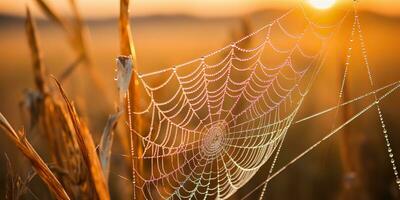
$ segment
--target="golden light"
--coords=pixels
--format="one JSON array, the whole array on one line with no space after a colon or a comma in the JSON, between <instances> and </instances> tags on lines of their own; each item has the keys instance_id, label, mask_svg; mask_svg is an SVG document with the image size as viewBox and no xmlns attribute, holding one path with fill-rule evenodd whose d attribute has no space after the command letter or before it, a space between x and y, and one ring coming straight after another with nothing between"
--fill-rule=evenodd
<instances>
[{"instance_id":1,"label":"golden light","mask_svg":"<svg viewBox=\"0 0 400 200\"><path fill-rule=\"evenodd\" d=\"M308 0L309 4L311 4L314 8L321 9L327 9L331 7L335 4L335 0Z\"/></svg>"}]
</instances>

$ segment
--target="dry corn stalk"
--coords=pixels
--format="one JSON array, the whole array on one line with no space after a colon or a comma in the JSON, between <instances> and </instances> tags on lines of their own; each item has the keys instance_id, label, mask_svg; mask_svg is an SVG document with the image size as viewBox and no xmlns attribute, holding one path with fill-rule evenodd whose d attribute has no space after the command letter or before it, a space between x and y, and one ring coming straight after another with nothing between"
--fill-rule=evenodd
<instances>
[{"instance_id":1,"label":"dry corn stalk","mask_svg":"<svg viewBox=\"0 0 400 200\"><path fill-rule=\"evenodd\" d=\"M134 61L133 65L137 64L136 63L136 54L134 46L131 32L131 28L129 22L130 17L129 14L129 0L120 0L120 16L119 20L120 32L120 51L121 55L129 56L130 55L132 56L132 60Z\"/></svg>"},{"instance_id":2,"label":"dry corn stalk","mask_svg":"<svg viewBox=\"0 0 400 200\"><path fill-rule=\"evenodd\" d=\"M26 100L31 116L31 127L33 127L37 121L41 121L40 131L44 132L50 145L50 152L58 170L57 176L67 192L69 196L81 199L85 197L91 199L91 192L90 183L88 180L87 171L84 165L77 141L72 123L69 119L69 116L62 103L57 100L51 91L46 77L45 68L40 50L35 24L29 11L27 9L26 30L32 56L36 87L38 88L38 91L31 91L28 95Z\"/></svg>"},{"instance_id":3,"label":"dry corn stalk","mask_svg":"<svg viewBox=\"0 0 400 200\"><path fill-rule=\"evenodd\" d=\"M128 92L127 93L127 115L129 124L130 146L131 165L132 169L133 194L133 198L144 199L141 192L136 190L135 184L142 184L136 181L141 181L135 178L135 171L143 169L143 164L142 160L138 160L136 163L133 157L138 156L140 157L143 153L143 149L141 147L140 142L133 132L133 126L140 134L142 131L142 120L137 117L133 117L130 112L137 110L140 105L138 100L140 97L138 86L138 82L135 77L136 76L131 76L131 79ZM130 16L129 15L129 0L120 0L120 16L119 20L120 34L120 54L124 56L131 56L133 66L132 67L133 70L137 65L136 53L134 47L130 24L129 23Z\"/></svg>"}]
</instances>

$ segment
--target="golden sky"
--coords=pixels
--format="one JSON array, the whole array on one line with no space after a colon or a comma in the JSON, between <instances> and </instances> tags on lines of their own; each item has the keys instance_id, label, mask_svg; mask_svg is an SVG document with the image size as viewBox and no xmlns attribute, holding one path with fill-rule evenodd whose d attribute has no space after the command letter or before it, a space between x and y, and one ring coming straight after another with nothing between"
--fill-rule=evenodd
<instances>
[{"instance_id":1,"label":"golden sky","mask_svg":"<svg viewBox=\"0 0 400 200\"><path fill-rule=\"evenodd\" d=\"M131 11L132 15L174 14L187 14L201 16L228 16L244 14L256 10L272 8L286 8L294 5L302 0L131 0ZM117 16L119 7L118 6L119 0L77 0L84 17L89 18L96 18ZM388 15L400 15L400 0L360 0L360 8ZM0 0L0 13L19 15L23 15L25 11L25 5L32 5L34 8L33 0ZM64 13L68 13L68 0L46 0L53 6ZM345 2L350 2L353 0L336 0L339 5ZM37 13L37 9L33 9Z\"/></svg>"}]
</instances>

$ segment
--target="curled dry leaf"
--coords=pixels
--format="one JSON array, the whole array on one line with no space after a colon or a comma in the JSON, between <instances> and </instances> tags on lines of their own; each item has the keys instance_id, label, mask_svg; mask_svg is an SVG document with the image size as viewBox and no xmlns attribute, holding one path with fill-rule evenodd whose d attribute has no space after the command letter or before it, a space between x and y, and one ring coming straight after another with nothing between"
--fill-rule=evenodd
<instances>
[{"instance_id":1,"label":"curled dry leaf","mask_svg":"<svg viewBox=\"0 0 400 200\"><path fill-rule=\"evenodd\" d=\"M109 174L110 162L112 143L113 145L114 130L117 124L117 123L123 112L121 112L123 111L110 115L108 119L105 127L103 131L99 146L99 154L100 160L105 178L107 180L108 180Z\"/></svg>"},{"instance_id":2,"label":"curled dry leaf","mask_svg":"<svg viewBox=\"0 0 400 200\"><path fill-rule=\"evenodd\" d=\"M108 189L101 165L97 154L95 145L92 137L89 131L86 126L80 122L80 120L76 113L75 109L71 103L66 95L64 90L59 82L55 79L54 79L63 98L66 104L69 115L75 130L75 133L77 137L77 141L81 152L85 162L87 169L88 167L89 174L97 196L101 200L109 200L110 198Z\"/></svg>"},{"instance_id":3,"label":"curled dry leaf","mask_svg":"<svg viewBox=\"0 0 400 200\"><path fill-rule=\"evenodd\" d=\"M117 85L119 90L120 104L120 108L124 107L123 106L123 102L127 92L128 92L129 87L132 74L132 57L130 56L118 56L116 60L117 64L117 70L116 68L117 74L115 80L117 81Z\"/></svg>"}]
</instances>

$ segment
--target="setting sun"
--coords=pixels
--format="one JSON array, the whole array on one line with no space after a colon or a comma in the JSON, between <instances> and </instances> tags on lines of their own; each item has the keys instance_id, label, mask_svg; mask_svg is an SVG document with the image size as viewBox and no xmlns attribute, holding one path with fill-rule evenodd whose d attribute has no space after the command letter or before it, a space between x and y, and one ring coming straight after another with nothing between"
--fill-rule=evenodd
<instances>
[{"instance_id":1,"label":"setting sun","mask_svg":"<svg viewBox=\"0 0 400 200\"><path fill-rule=\"evenodd\" d=\"M327 9L331 7L335 4L335 0L308 0L309 3L314 7L318 9Z\"/></svg>"}]
</instances>

